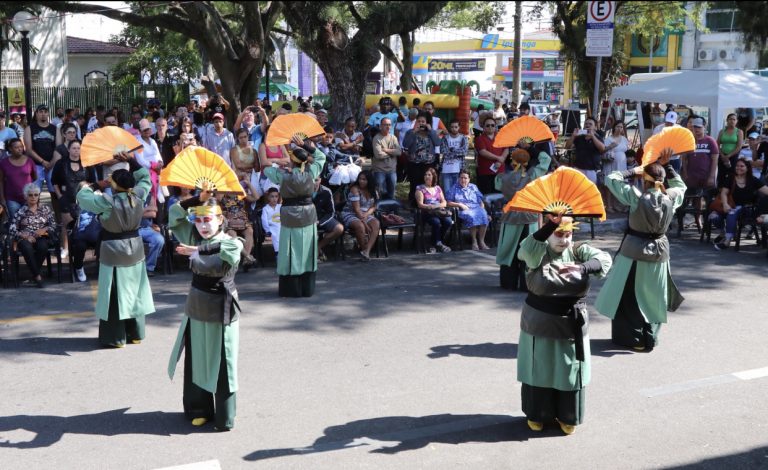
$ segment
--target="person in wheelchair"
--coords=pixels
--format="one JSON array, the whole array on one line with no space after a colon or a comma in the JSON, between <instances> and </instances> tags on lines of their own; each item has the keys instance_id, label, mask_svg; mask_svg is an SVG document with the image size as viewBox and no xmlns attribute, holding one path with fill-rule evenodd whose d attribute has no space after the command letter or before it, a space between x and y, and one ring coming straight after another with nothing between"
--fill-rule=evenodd
<instances>
[{"instance_id":1,"label":"person in wheelchair","mask_svg":"<svg viewBox=\"0 0 768 470\"><path fill-rule=\"evenodd\" d=\"M15 246L21 253L32 276L32 281L40 288L44 287L40 271L51 244L56 243L56 226L53 211L49 206L40 204L40 188L34 183L28 183L22 188L26 201L14 215L9 228L9 235Z\"/></svg>"}]
</instances>

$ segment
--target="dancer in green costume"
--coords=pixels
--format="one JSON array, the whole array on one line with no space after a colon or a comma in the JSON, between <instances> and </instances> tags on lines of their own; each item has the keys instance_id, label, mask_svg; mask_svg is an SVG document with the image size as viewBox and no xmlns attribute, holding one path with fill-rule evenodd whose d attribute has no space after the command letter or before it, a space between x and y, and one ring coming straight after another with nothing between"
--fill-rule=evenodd
<instances>
[{"instance_id":1,"label":"dancer in green costume","mask_svg":"<svg viewBox=\"0 0 768 470\"><path fill-rule=\"evenodd\" d=\"M588 331L588 313L583 300L589 289L589 275L605 276L611 266L610 255L585 243L572 246L573 222L571 218L547 214L547 224L521 242L518 257L527 264L526 280L528 288L528 295L523 306L518 350L517 379L522 382L522 408L528 419L528 426L535 431L542 431L545 422L556 420L565 434L572 434L583 419L585 402L585 388L590 380L590 353Z\"/></svg>"},{"instance_id":2,"label":"dancer in green costume","mask_svg":"<svg viewBox=\"0 0 768 470\"><path fill-rule=\"evenodd\" d=\"M138 231L144 210L144 201L152 187L149 172L138 164L131 154L121 153L114 158L128 163L131 171L122 169L114 171L108 180L113 194L101 193L98 187L83 184L77 195L77 202L82 209L97 214L102 226L99 262L99 275L96 314L99 318L99 340L102 345L120 348L124 347L127 341L137 345L145 336L145 315L155 312L145 261L143 243Z\"/></svg>"},{"instance_id":3,"label":"dancer in green costume","mask_svg":"<svg viewBox=\"0 0 768 470\"><path fill-rule=\"evenodd\" d=\"M278 254L277 271L279 278L279 296L284 297L311 297L314 293L318 254L317 243L317 215L312 199L315 185L314 180L320 175L326 160L325 154L316 148L312 141L295 136L292 142L299 147L292 151L291 161L293 168L287 173L273 167L264 169L264 174L274 183L280 185L280 193L283 199L281 210L280 250Z\"/></svg>"},{"instance_id":4,"label":"dancer in green costume","mask_svg":"<svg viewBox=\"0 0 768 470\"><path fill-rule=\"evenodd\" d=\"M192 273L192 283L186 303L184 316L169 363L168 372L172 379L182 350L186 348L184 364L184 388L183 403L185 415L196 426L200 426L213 419L216 431L228 431L233 428L236 411L236 393L238 389L237 368L240 308L234 279L243 246L240 240L229 236L221 229L224 221L220 207L208 191L202 191L199 196L178 203L170 208L169 225L181 243L176 249L177 253L189 256Z\"/></svg>"},{"instance_id":5,"label":"dancer in green costume","mask_svg":"<svg viewBox=\"0 0 768 470\"><path fill-rule=\"evenodd\" d=\"M657 345L661 324L667 322L667 311L675 311L683 300L671 277L669 258L669 243L666 233L676 211L683 203L686 185L668 161L672 151L668 150L661 154L659 162L624 172L614 172L608 175L605 182L606 186L620 203L630 207L628 227L611 271L597 298L595 306L599 313L612 319L612 339L614 343L641 351L650 351ZM642 192L632 185L625 183L625 178L643 175L645 188ZM664 184L665 176L669 187L665 189Z\"/></svg>"},{"instance_id":6,"label":"dancer in green costume","mask_svg":"<svg viewBox=\"0 0 768 470\"><path fill-rule=\"evenodd\" d=\"M501 227L496 257L496 262L500 268L499 272L500 286L505 289L526 291L525 276L525 266L517 257L520 241L538 228L538 215L529 213L514 211L504 212L500 219ZM519 148L511 152L506 165L507 171L496 176L495 183L495 188L503 193L505 200L510 201L515 194L530 182L544 175L548 170L552 157L544 150L548 144L540 144L532 145L521 139Z\"/></svg>"}]
</instances>

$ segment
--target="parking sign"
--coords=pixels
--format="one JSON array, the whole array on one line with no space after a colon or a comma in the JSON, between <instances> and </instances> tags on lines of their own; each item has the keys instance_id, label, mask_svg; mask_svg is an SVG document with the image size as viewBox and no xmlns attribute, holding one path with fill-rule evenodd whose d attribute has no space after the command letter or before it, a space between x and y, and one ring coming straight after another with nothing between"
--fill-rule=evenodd
<instances>
[{"instance_id":1,"label":"parking sign","mask_svg":"<svg viewBox=\"0 0 768 470\"><path fill-rule=\"evenodd\" d=\"M586 55L590 57L612 56L613 35L614 29L615 1L597 1L593 0L588 2L587 13L587 48Z\"/></svg>"}]
</instances>

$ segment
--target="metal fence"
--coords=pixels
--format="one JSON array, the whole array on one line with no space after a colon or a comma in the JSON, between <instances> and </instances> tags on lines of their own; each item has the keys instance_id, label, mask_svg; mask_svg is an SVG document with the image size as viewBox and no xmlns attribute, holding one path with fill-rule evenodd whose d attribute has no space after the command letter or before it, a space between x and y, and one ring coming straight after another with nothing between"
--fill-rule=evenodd
<instances>
[{"instance_id":1,"label":"metal fence","mask_svg":"<svg viewBox=\"0 0 768 470\"><path fill-rule=\"evenodd\" d=\"M40 104L47 104L53 114L58 106L65 109L80 106L81 112L85 112L87 108L103 105L108 109L115 107L119 108L127 118L133 105L145 103L148 98L158 98L166 111L173 105L186 105L190 99L189 83L174 85L136 85L123 87L111 86L83 87L31 87L33 109ZM9 110L13 105L8 93L15 93L17 89L3 87L0 101L4 110Z\"/></svg>"}]
</instances>

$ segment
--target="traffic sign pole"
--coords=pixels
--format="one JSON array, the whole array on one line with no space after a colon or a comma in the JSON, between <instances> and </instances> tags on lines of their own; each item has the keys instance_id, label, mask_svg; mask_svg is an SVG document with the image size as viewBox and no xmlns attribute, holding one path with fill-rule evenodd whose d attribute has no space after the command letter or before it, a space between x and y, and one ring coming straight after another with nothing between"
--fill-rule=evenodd
<instances>
[{"instance_id":1,"label":"traffic sign pole","mask_svg":"<svg viewBox=\"0 0 768 470\"><path fill-rule=\"evenodd\" d=\"M599 90L601 75L602 60L602 56L597 58L594 87L593 104L593 113L592 115L596 123L599 127L599 112L600 108L599 97Z\"/></svg>"}]
</instances>

